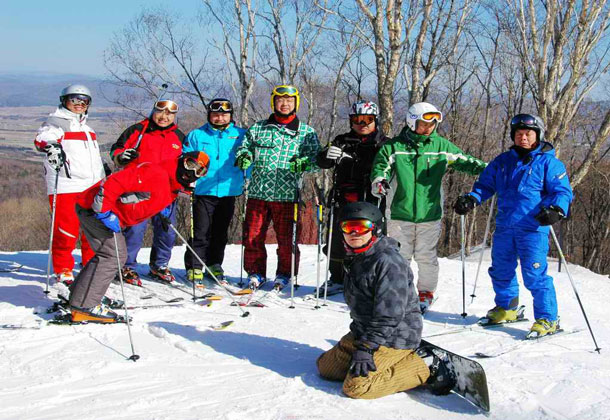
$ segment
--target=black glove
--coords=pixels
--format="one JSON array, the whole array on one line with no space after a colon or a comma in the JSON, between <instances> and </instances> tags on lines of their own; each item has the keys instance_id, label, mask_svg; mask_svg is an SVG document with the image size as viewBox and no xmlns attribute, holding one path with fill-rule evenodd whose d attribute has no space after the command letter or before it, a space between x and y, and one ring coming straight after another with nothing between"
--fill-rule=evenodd
<instances>
[{"instance_id":1,"label":"black glove","mask_svg":"<svg viewBox=\"0 0 610 420\"><path fill-rule=\"evenodd\" d=\"M351 374L355 377L367 377L370 372L378 370L374 362L373 353L380 347L375 343L355 341L354 345L356 349L352 355L352 359L350 369Z\"/></svg>"},{"instance_id":2,"label":"black glove","mask_svg":"<svg viewBox=\"0 0 610 420\"><path fill-rule=\"evenodd\" d=\"M47 146L44 149L47 155L49 165L57 171L63 167L65 163L66 159L66 155L60 143L54 143Z\"/></svg>"},{"instance_id":3,"label":"black glove","mask_svg":"<svg viewBox=\"0 0 610 420\"><path fill-rule=\"evenodd\" d=\"M546 226L551 225L559 221L565 217L563 211L559 206L552 205L548 207L543 206L538 214L533 217L539 222L541 226Z\"/></svg>"},{"instance_id":4,"label":"black glove","mask_svg":"<svg viewBox=\"0 0 610 420\"><path fill-rule=\"evenodd\" d=\"M455 212L459 215L464 215L468 213L475 208L477 204L477 201L472 195L466 194L459 197L456 201L453 207Z\"/></svg>"},{"instance_id":5,"label":"black glove","mask_svg":"<svg viewBox=\"0 0 610 420\"><path fill-rule=\"evenodd\" d=\"M161 225L164 232L168 232L170 228L171 223L172 225L170 218L166 216L161 213L158 214L158 215L161 222Z\"/></svg>"},{"instance_id":6,"label":"black glove","mask_svg":"<svg viewBox=\"0 0 610 420\"><path fill-rule=\"evenodd\" d=\"M129 148L120 154L117 158L118 163L123 166L135 159L139 156L139 152L135 149L131 148Z\"/></svg>"}]
</instances>

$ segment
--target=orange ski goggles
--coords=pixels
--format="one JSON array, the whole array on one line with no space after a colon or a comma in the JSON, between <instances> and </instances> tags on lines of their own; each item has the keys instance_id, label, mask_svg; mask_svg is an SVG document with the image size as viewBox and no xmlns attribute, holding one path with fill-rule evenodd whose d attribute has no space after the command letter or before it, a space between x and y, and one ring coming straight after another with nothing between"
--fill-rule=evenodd
<instances>
[{"instance_id":1,"label":"orange ski goggles","mask_svg":"<svg viewBox=\"0 0 610 420\"><path fill-rule=\"evenodd\" d=\"M364 219L360 219L358 220L350 220L344 221L340 223L340 227L343 233L348 234L356 233L358 235L363 235L371 231L375 228L375 224L372 221Z\"/></svg>"}]
</instances>

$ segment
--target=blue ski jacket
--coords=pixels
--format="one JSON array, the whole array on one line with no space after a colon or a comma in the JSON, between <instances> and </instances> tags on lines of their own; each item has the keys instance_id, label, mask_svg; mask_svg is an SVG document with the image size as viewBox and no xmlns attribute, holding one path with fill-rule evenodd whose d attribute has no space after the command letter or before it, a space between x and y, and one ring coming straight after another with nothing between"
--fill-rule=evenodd
<instances>
[{"instance_id":1,"label":"blue ski jacket","mask_svg":"<svg viewBox=\"0 0 610 420\"><path fill-rule=\"evenodd\" d=\"M234 165L236 150L242 143L246 130L236 126L232 123L224 130L217 130L207 123L201 127L192 131L186 136L183 146L183 152L198 151L204 151L210 157L210 163L206 176L199 178L196 184L195 195L207 195L219 197L236 196L242 194L243 182L243 171Z\"/></svg>"},{"instance_id":2,"label":"blue ski jacket","mask_svg":"<svg viewBox=\"0 0 610 420\"><path fill-rule=\"evenodd\" d=\"M539 146L523 158L513 149L505 152L496 157L483 171L478 180L474 183L471 195L480 203L488 199L497 193L498 197L498 209L496 219L496 226L538 231L549 233L549 227L540 225L534 217L539 213L542 206L554 205L560 207L567 216L573 195L565 166L555 155L553 146L547 142L542 142Z\"/></svg>"}]
</instances>

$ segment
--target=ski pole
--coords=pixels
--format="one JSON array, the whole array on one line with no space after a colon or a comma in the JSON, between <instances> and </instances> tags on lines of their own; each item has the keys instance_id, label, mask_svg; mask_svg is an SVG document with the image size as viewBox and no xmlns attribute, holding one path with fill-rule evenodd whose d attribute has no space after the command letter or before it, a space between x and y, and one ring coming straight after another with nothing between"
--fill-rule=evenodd
<instances>
[{"instance_id":1,"label":"ski pole","mask_svg":"<svg viewBox=\"0 0 610 420\"><path fill-rule=\"evenodd\" d=\"M247 317L249 314L249 312L243 310L241 306L237 302L227 288L222 284L219 281L199 256L193 249L180 233L170 221L166 219L167 224L176 234L191 252L194 257L199 261L203 268L213 279L226 293L239 309L242 313L241 317Z\"/></svg>"},{"instance_id":2,"label":"ski pole","mask_svg":"<svg viewBox=\"0 0 610 420\"><path fill-rule=\"evenodd\" d=\"M53 196L52 209L52 215L50 231L50 236L48 252L48 256L46 278L46 288L44 294L49 295L50 270L52 253L52 246L54 234L54 230L56 214L57 191L58 187L59 171L59 167L56 171L56 176L55 176Z\"/></svg>"},{"instance_id":3,"label":"ski pole","mask_svg":"<svg viewBox=\"0 0 610 420\"><path fill-rule=\"evenodd\" d=\"M152 117L154 110L154 105L153 108L150 113L148 119L143 123L143 127L139 135L138 136L136 144L134 148L136 150L138 149L141 142L143 136L149 124L149 122ZM155 104L159 101L166 92L168 87L168 84L164 83L161 86L161 90L155 102Z\"/></svg>"},{"instance_id":4,"label":"ski pole","mask_svg":"<svg viewBox=\"0 0 610 420\"><path fill-rule=\"evenodd\" d=\"M240 279L239 286L243 287L244 284L243 279L243 273L245 253L245 245L246 229L245 225L248 195L249 180L247 176L247 171L243 169L243 176L244 180L243 189L244 200L243 205L241 218L242 226L241 256L240 273Z\"/></svg>"},{"instance_id":5,"label":"ski pole","mask_svg":"<svg viewBox=\"0 0 610 420\"><path fill-rule=\"evenodd\" d=\"M550 231L556 246L562 262L564 266L577 300L584 317L586 323L592 338L595 345L595 351L599 353L601 349L597 343L588 319L574 282L568 267L567 261L566 261L558 240L552 226L548 226L550 227Z\"/></svg>"},{"instance_id":6,"label":"ski pole","mask_svg":"<svg viewBox=\"0 0 610 420\"><path fill-rule=\"evenodd\" d=\"M190 222L190 237L191 249L194 239L194 208L193 210L194 202L194 191L192 191L190 198L190 206L189 210ZM192 270L193 277L192 280L192 289L193 301L197 300L196 299L195 272L194 273L193 257L191 254L189 260L189 265ZM192 251L187 251L190 252Z\"/></svg>"},{"instance_id":7,"label":"ski pole","mask_svg":"<svg viewBox=\"0 0 610 420\"><path fill-rule=\"evenodd\" d=\"M132 355L127 359L129 360L136 361L141 357L135 353L134 345L132 336L130 322L130 318L128 312L128 307L124 291L124 285L120 257L119 253L117 237L115 232L113 232L113 235L117 260L118 270L120 282L122 296L124 304L125 318L128 330L128 333L131 347Z\"/></svg>"},{"instance_id":8,"label":"ski pole","mask_svg":"<svg viewBox=\"0 0 610 420\"><path fill-rule=\"evenodd\" d=\"M312 185L314 192L315 203L317 207L316 221L317 223L317 240L318 244L317 249L316 277L316 303L314 307L316 309L320 309L319 302L319 296L321 261L322 233L323 219L323 199L324 195L322 191L313 178L312 179Z\"/></svg>"},{"instance_id":9,"label":"ski pole","mask_svg":"<svg viewBox=\"0 0 610 420\"><path fill-rule=\"evenodd\" d=\"M302 187L303 183L303 176L300 176L297 181L296 186L295 196L295 200L293 204L292 237L292 247L291 270L291 279L290 283L291 287L291 304L288 308L294 309L294 291L295 287L296 277L296 268L297 242L297 238L298 216L300 197L300 191Z\"/></svg>"},{"instance_id":10,"label":"ski pole","mask_svg":"<svg viewBox=\"0 0 610 420\"><path fill-rule=\"evenodd\" d=\"M491 202L485 231L483 240L481 245L481 249L480 253L478 266L477 268L473 290L471 295L470 295L472 299L470 303L472 304L476 296L475 291L476 293L477 284L481 266L487 241L488 233L489 235L490 226L494 208L495 208L495 204L496 196L494 195Z\"/></svg>"},{"instance_id":11,"label":"ski pole","mask_svg":"<svg viewBox=\"0 0 610 420\"><path fill-rule=\"evenodd\" d=\"M465 215L460 215L461 223L461 251L462 273L462 284L463 306L463 311L461 315L464 319L467 316L465 304L465 298L466 294L465 289Z\"/></svg>"}]
</instances>

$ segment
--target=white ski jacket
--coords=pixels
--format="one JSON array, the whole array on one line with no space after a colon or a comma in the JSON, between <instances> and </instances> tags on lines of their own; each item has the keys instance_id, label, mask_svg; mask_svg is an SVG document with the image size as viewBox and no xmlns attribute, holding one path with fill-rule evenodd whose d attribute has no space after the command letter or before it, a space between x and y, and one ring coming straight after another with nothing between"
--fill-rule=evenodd
<instances>
[{"instance_id":1,"label":"white ski jacket","mask_svg":"<svg viewBox=\"0 0 610 420\"><path fill-rule=\"evenodd\" d=\"M48 144L61 143L66 156L66 165L60 169L57 192L64 193L82 192L96 183L105 176L103 164L95 132L86 124L87 114L78 115L60 106L56 111L50 114L47 120L39 129L34 142L37 149L41 152ZM56 173L45 158L44 165L48 195L53 194Z\"/></svg>"}]
</instances>

